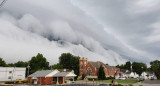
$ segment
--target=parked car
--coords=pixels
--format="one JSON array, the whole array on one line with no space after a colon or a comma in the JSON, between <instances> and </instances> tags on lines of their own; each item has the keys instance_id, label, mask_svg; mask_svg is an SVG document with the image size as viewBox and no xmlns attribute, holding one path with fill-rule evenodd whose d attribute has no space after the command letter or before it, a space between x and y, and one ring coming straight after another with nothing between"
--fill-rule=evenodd
<instances>
[{"instance_id":1,"label":"parked car","mask_svg":"<svg viewBox=\"0 0 160 86\"><path fill-rule=\"evenodd\" d=\"M24 83L25 80L20 79L16 79L16 83Z\"/></svg>"},{"instance_id":2,"label":"parked car","mask_svg":"<svg viewBox=\"0 0 160 86\"><path fill-rule=\"evenodd\" d=\"M109 86L109 84L99 84L99 86Z\"/></svg>"},{"instance_id":3,"label":"parked car","mask_svg":"<svg viewBox=\"0 0 160 86\"><path fill-rule=\"evenodd\" d=\"M140 78L139 76L139 81L144 81L144 77L142 75Z\"/></svg>"},{"instance_id":4,"label":"parked car","mask_svg":"<svg viewBox=\"0 0 160 86\"><path fill-rule=\"evenodd\" d=\"M151 77L150 80L154 80L154 77Z\"/></svg>"}]
</instances>

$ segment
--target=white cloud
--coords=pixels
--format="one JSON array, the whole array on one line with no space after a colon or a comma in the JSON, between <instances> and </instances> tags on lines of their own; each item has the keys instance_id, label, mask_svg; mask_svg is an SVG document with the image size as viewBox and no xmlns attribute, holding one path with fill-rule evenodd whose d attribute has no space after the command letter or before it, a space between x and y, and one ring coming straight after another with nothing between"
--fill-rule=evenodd
<instances>
[{"instance_id":1,"label":"white cloud","mask_svg":"<svg viewBox=\"0 0 160 86\"><path fill-rule=\"evenodd\" d=\"M156 21L157 17L156 13L158 12L159 8L156 9L158 1L153 2L149 0L145 2L136 0L137 1L114 1L106 0L98 1L94 0L81 1L71 0L67 1L61 0L9 0L5 5L0 12L0 38L3 40L0 40L1 43L0 48L3 50L0 50L0 56L6 59L8 59L7 62L11 62L12 57L16 57L15 61L20 60L27 60L38 53L43 53L52 64L58 62L58 58L60 54L66 52L70 52L76 55L87 57L91 60L100 60L106 63L113 64L122 63L127 60L136 61L141 61L148 62L155 59L154 56L160 56L153 52L155 50L150 50L147 43L146 39L153 30L149 28L155 28L153 27L146 27ZM140 14L136 13L136 10L141 11L148 8L151 8ZM156 41L160 40L158 37ZM153 3L150 5L147 3ZM154 13L149 13L152 11Z\"/></svg>"}]
</instances>

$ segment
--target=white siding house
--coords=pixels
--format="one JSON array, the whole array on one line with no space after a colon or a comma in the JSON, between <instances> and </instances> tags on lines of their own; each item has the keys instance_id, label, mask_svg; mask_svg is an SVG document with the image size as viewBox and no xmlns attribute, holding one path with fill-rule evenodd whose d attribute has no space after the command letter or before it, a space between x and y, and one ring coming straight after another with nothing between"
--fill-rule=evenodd
<instances>
[{"instance_id":1,"label":"white siding house","mask_svg":"<svg viewBox=\"0 0 160 86\"><path fill-rule=\"evenodd\" d=\"M15 81L16 79L20 79L24 80L25 79L26 69L27 68L15 67L0 67L0 81Z\"/></svg>"}]
</instances>

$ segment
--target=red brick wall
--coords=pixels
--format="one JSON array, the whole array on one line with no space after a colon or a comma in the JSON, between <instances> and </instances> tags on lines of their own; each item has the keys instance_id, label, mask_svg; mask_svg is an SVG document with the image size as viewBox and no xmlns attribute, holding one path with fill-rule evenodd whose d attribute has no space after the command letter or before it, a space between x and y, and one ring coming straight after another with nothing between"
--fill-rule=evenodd
<instances>
[{"instance_id":1,"label":"red brick wall","mask_svg":"<svg viewBox=\"0 0 160 86\"><path fill-rule=\"evenodd\" d=\"M87 60L88 59L81 58L79 61L79 74L80 76L82 71L83 73L83 74L87 75L87 69L90 68L91 68L92 74L91 72L91 76L97 76L98 74L98 69L94 69L96 68L92 66ZM115 73L120 71L120 69L119 68L107 69L103 66L104 68L105 75L108 77L112 76L113 78L115 74ZM81 68L81 61L83 64L83 68ZM86 62L86 64L87 62L86 67L84 63Z\"/></svg>"},{"instance_id":2,"label":"red brick wall","mask_svg":"<svg viewBox=\"0 0 160 86\"><path fill-rule=\"evenodd\" d=\"M91 70L91 76L97 76L98 70L94 68L96 67L94 67L89 63L88 63L85 70L86 76L87 74L87 69L90 68Z\"/></svg>"},{"instance_id":3,"label":"red brick wall","mask_svg":"<svg viewBox=\"0 0 160 86\"><path fill-rule=\"evenodd\" d=\"M62 84L63 82L63 77L58 77L59 84ZM52 82L52 84L56 84L58 82L56 81L54 82ZM53 78L57 80L57 77L53 77ZM64 83L65 81L65 76L64 78Z\"/></svg>"},{"instance_id":4,"label":"red brick wall","mask_svg":"<svg viewBox=\"0 0 160 86\"><path fill-rule=\"evenodd\" d=\"M33 77L28 77L28 84L32 83L31 78Z\"/></svg>"},{"instance_id":5,"label":"red brick wall","mask_svg":"<svg viewBox=\"0 0 160 86\"><path fill-rule=\"evenodd\" d=\"M87 59L80 59L79 62L79 72L80 70L79 74L80 76L83 71L83 74L87 75L87 69L90 68L91 70L91 76L97 76L97 74L98 70L96 68L95 70L95 66L94 68L90 63L88 63ZM83 68L81 68L81 61L83 64ZM86 61L86 66L85 64Z\"/></svg>"},{"instance_id":6,"label":"red brick wall","mask_svg":"<svg viewBox=\"0 0 160 86\"><path fill-rule=\"evenodd\" d=\"M48 85L52 84L52 79L54 78L50 77L47 77L45 80L45 84Z\"/></svg>"},{"instance_id":7,"label":"red brick wall","mask_svg":"<svg viewBox=\"0 0 160 86\"><path fill-rule=\"evenodd\" d=\"M82 71L85 75L86 73L85 72L86 70L85 61L87 65L87 60L81 59L79 59L79 75L81 75ZM81 61L83 65L82 69L81 67Z\"/></svg>"}]
</instances>

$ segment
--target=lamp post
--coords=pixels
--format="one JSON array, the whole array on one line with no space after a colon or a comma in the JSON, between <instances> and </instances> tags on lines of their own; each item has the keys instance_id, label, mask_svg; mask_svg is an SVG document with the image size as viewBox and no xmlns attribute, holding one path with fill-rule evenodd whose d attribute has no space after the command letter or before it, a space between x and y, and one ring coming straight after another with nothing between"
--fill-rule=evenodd
<instances>
[{"instance_id":1,"label":"lamp post","mask_svg":"<svg viewBox=\"0 0 160 86\"><path fill-rule=\"evenodd\" d=\"M28 67L28 72L27 76L29 76L29 71L30 67L28 63L27 69Z\"/></svg>"}]
</instances>

